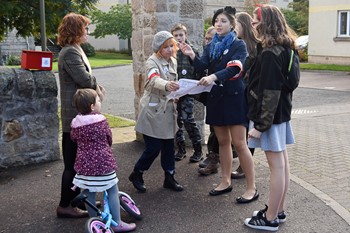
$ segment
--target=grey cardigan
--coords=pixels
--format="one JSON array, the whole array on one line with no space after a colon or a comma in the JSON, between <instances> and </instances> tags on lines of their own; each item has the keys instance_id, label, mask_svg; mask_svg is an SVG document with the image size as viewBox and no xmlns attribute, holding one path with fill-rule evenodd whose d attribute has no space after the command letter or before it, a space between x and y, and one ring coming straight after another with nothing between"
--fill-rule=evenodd
<instances>
[{"instance_id":1,"label":"grey cardigan","mask_svg":"<svg viewBox=\"0 0 350 233\"><path fill-rule=\"evenodd\" d=\"M95 77L89 73L89 64L85 64L83 56L86 54L81 54L84 52L76 45L68 45L63 47L59 55L58 62L58 66L60 89L61 109L62 131L65 132L70 132L71 128L70 125L72 120L78 113L73 103L73 96L78 88L89 88L96 89L96 85L97 85Z\"/></svg>"}]
</instances>

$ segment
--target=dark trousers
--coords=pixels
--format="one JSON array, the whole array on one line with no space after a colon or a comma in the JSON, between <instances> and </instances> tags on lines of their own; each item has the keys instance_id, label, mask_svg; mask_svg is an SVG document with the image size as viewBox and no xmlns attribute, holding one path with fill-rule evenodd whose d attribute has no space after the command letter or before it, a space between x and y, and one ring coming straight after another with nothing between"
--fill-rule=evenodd
<instances>
[{"instance_id":1,"label":"dark trousers","mask_svg":"<svg viewBox=\"0 0 350 233\"><path fill-rule=\"evenodd\" d=\"M218 155L219 151L219 145L218 140L214 131L213 125L212 127L210 124L210 133L209 135L207 144L208 152L209 153L214 152L212 153L217 153Z\"/></svg>"},{"instance_id":2,"label":"dark trousers","mask_svg":"<svg viewBox=\"0 0 350 233\"><path fill-rule=\"evenodd\" d=\"M145 144L145 149L143 153L135 165L134 169L137 171L143 171L148 170L156 158L161 152L161 165L164 171L171 171L175 170L175 156L174 143L174 139L161 139L155 138L145 135L143 135L144 140Z\"/></svg>"},{"instance_id":3,"label":"dark trousers","mask_svg":"<svg viewBox=\"0 0 350 233\"><path fill-rule=\"evenodd\" d=\"M76 174L76 170L75 172L74 167L76 157L77 149L77 144L71 140L70 135L70 133L64 132L63 131L62 138L62 148L64 165L64 169L62 177L61 190L61 199L59 205L59 206L64 207L68 207L70 204L71 200L75 198L80 192L80 190L78 187L75 192L70 188L74 187L72 182Z\"/></svg>"},{"instance_id":4,"label":"dark trousers","mask_svg":"<svg viewBox=\"0 0 350 233\"><path fill-rule=\"evenodd\" d=\"M184 131L184 127L185 128L193 145L200 144L201 142L201 135L196 123L194 119L193 109L194 105L194 98L189 96L185 96L180 98L177 104L178 117L177 118L177 124L179 128L176 134L176 143L185 141Z\"/></svg>"}]
</instances>

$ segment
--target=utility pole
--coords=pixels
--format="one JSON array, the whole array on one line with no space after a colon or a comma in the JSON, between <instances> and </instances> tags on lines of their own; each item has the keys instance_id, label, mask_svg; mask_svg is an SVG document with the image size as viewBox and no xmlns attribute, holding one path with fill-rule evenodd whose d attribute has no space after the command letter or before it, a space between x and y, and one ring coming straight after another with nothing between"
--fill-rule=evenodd
<instances>
[{"instance_id":1,"label":"utility pole","mask_svg":"<svg viewBox=\"0 0 350 233\"><path fill-rule=\"evenodd\" d=\"M41 43L42 51L46 51L47 46L46 45L46 33L45 16L45 0L40 0L40 13L41 29Z\"/></svg>"}]
</instances>

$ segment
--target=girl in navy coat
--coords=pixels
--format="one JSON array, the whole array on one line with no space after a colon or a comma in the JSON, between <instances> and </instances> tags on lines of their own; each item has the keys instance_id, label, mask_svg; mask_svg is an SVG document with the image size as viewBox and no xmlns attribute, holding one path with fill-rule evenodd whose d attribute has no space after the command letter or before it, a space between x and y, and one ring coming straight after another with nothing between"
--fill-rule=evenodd
<instances>
[{"instance_id":1,"label":"girl in navy coat","mask_svg":"<svg viewBox=\"0 0 350 233\"><path fill-rule=\"evenodd\" d=\"M207 86L216 82L207 98L206 113L206 123L213 126L219 142L219 153L222 176L220 184L215 188L211 190L209 194L214 196L226 193L232 191L231 181L232 159L231 141L234 146L238 154L241 165L247 177L247 188L243 195L235 199L239 203L245 203L258 199L258 193L255 186L255 179L253 159L246 143L247 107L244 96L244 84L240 75L242 71L242 66L247 56L247 51L245 43L236 37L234 30L235 26L234 8L226 7L223 9L219 9L213 16L212 23L216 30L216 33L211 43L204 48L203 55L199 58L187 44L183 43L180 46L183 53L189 56L193 60L193 64L197 70L203 70L208 69L208 75L200 79L199 85Z\"/></svg>"}]
</instances>

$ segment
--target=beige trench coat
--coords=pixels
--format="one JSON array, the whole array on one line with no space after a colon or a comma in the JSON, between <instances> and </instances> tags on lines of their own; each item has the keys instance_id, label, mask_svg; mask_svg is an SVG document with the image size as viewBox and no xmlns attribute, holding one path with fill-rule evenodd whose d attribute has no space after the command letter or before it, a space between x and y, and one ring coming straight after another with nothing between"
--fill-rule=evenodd
<instances>
[{"instance_id":1,"label":"beige trench coat","mask_svg":"<svg viewBox=\"0 0 350 233\"><path fill-rule=\"evenodd\" d=\"M175 58L171 57L170 63L162 58L158 58L156 54L154 54L146 61L146 76L147 80L145 83L145 88L144 93L140 101L140 112L135 129L138 132L154 138L163 139L173 139L178 129L176 121L177 117L176 105L173 100L167 100L167 96L171 93L165 90L166 83L169 81L177 81L177 62ZM150 72L154 72L154 70L158 72L160 76L149 79Z\"/></svg>"}]
</instances>

